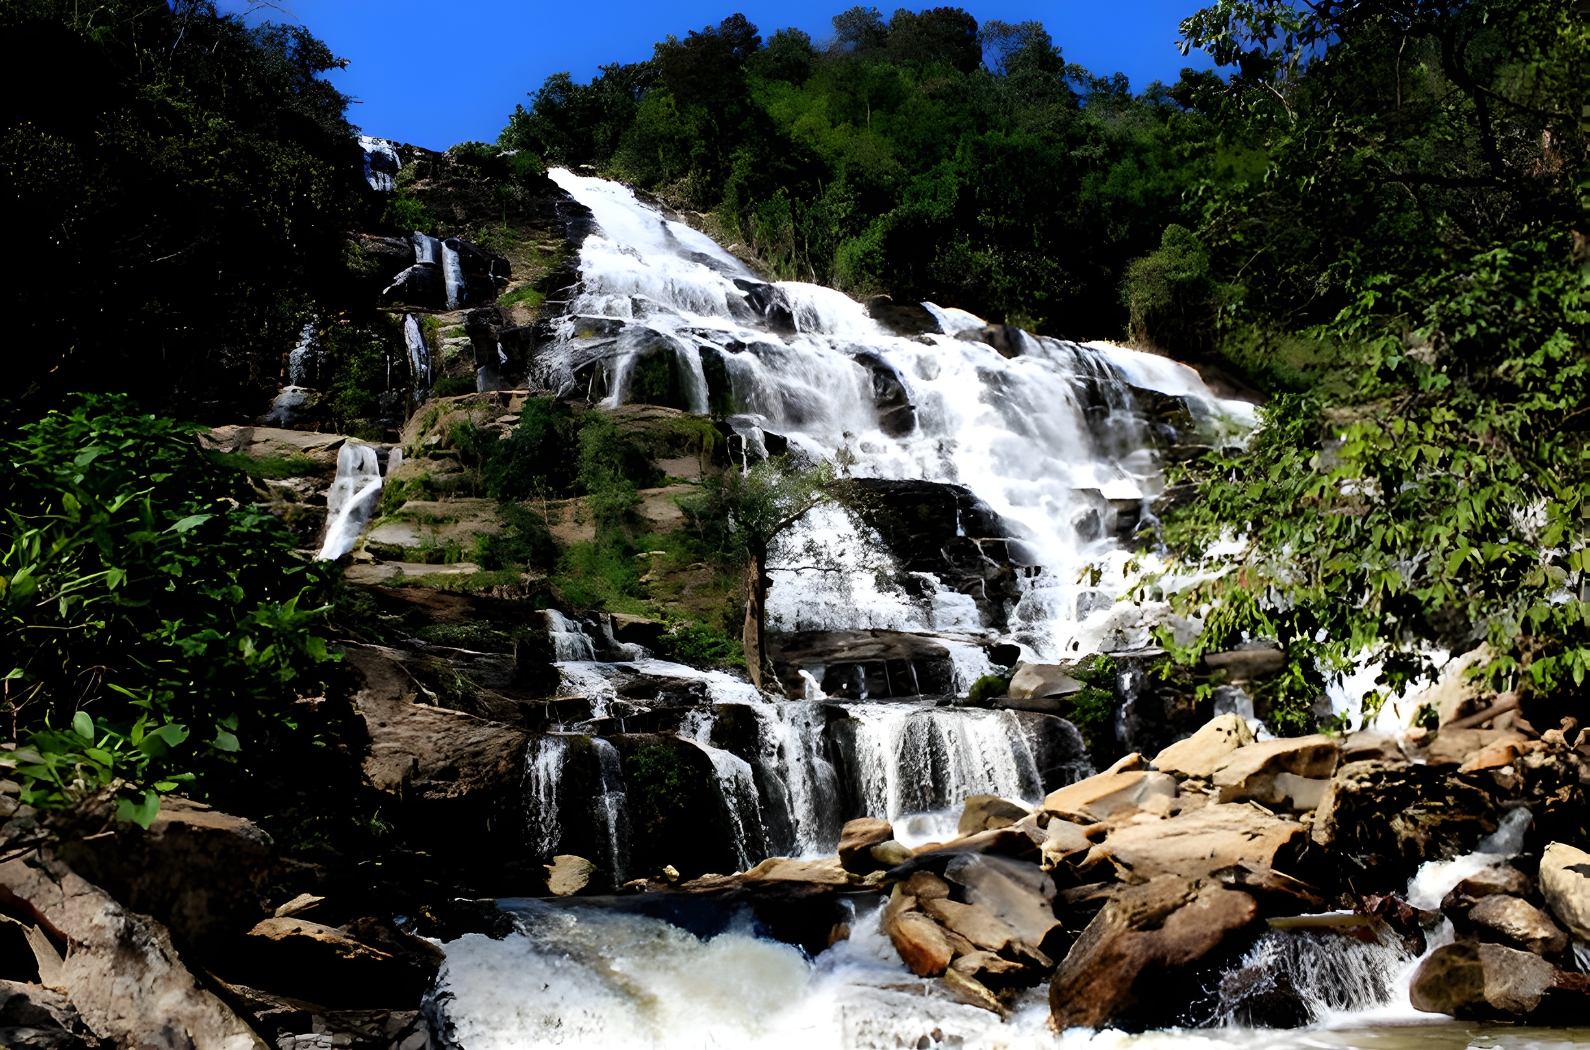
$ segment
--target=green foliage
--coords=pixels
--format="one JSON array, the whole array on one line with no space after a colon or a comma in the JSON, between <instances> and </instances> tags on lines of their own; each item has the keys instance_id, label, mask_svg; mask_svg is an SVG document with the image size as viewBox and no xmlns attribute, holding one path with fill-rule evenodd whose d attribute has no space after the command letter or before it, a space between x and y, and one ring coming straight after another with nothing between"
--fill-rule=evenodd
<instances>
[{"instance_id":1,"label":"green foliage","mask_svg":"<svg viewBox=\"0 0 1590 1050\"><path fill-rule=\"evenodd\" d=\"M263 457L257 459L242 453L227 453L211 452L211 458L225 470L239 472L251 478L266 480L272 480L323 474L327 469L323 464L309 456L299 455Z\"/></svg>"},{"instance_id":2,"label":"green foliage","mask_svg":"<svg viewBox=\"0 0 1590 1050\"><path fill-rule=\"evenodd\" d=\"M978 707L985 706L988 700L1006 695L1012 676L992 674L979 677L972 685L968 692L966 702L969 706Z\"/></svg>"},{"instance_id":3,"label":"green foliage","mask_svg":"<svg viewBox=\"0 0 1590 1050\"><path fill-rule=\"evenodd\" d=\"M219 14L211 0L31 0L0 5L0 21L17 84L55 84L53 90L12 92L0 134L0 156L14 239L27 246L30 261L10 281L12 337L28 348L11 380L22 391L34 386L53 403L71 389L131 391L150 405L209 402L215 411L254 416L310 306L318 300L329 314L347 289L343 232L356 227L369 204L349 172L348 100L321 75L344 64L300 26L247 25L241 16Z\"/></svg>"},{"instance_id":4,"label":"green foliage","mask_svg":"<svg viewBox=\"0 0 1590 1050\"><path fill-rule=\"evenodd\" d=\"M551 570L558 557L558 549L544 519L533 510L512 502L499 503L498 514L505 525L500 533L479 536L476 547L476 561L486 570L497 570L512 567L534 568L543 571Z\"/></svg>"},{"instance_id":5,"label":"green foliage","mask_svg":"<svg viewBox=\"0 0 1590 1050\"><path fill-rule=\"evenodd\" d=\"M1159 249L1129 266L1123 283L1123 296L1129 309L1129 328L1133 338L1184 357L1203 357L1214 326L1216 304L1208 252L1194 233L1175 223L1165 228Z\"/></svg>"},{"instance_id":6,"label":"green foliage","mask_svg":"<svg viewBox=\"0 0 1590 1050\"><path fill-rule=\"evenodd\" d=\"M1112 735L1112 722L1115 706L1115 684L1118 671L1115 661L1106 656L1093 655L1087 657L1069 672L1073 677L1084 683L1085 688L1062 699L1062 715L1078 728L1091 754L1101 755Z\"/></svg>"},{"instance_id":7,"label":"green foliage","mask_svg":"<svg viewBox=\"0 0 1590 1050\"><path fill-rule=\"evenodd\" d=\"M444 376L435 381L432 388L433 396L441 398L458 396L476 392L477 384L475 377L469 376Z\"/></svg>"},{"instance_id":8,"label":"green foliage","mask_svg":"<svg viewBox=\"0 0 1590 1050\"><path fill-rule=\"evenodd\" d=\"M656 655L664 659L699 667L744 668L744 656L740 641L709 625L687 620L679 620L670 624L652 648Z\"/></svg>"},{"instance_id":9,"label":"green foliage","mask_svg":"<svg viewBox=\"0 0 1590 1050\"><path fill-rule=\"evenodd\" d=\"M684 819L690 817L690 805L697 781L690 768L674 750L660 745L649 744L640 748L626 765L626 785L632 816L638 832L644 835L654 834L664 828L670 819Z\"/></svg>"},{"instance_id":10,"label":"green foliage","mask_svg":"<svg viewBox=\"0 0 1590 1050\"><path fill-rule=\"evenodd\" d=\"M437 228L437 220L412 193L404 188L400 188L389 200L380 219L385 226L401 231L416 231L432 234Z\"/></svg>"},{"instance_id":11,"label":"green foliage","mask_svg":"<svg viewBox=\"0 0 1590 1050\"><path fill-rule=\"evenodd\" d=\"M20 746L0 760L20 780L24 802L45 807L64 806L102 789L121 790L127 819L152 820L157 803L147 791L164 792L184 783L201 795L238 774L237 764L254 760L297 725L291 703L300 691L324 691L322 665L332 659L315 628L330 601L332 581L326 569L297 562L293 537L276 520L242 504L245 480L200 450L192 435L201 428L137 413L124 397L85 397L68 411L51 412L2 448L5 521L0 541L0 650L10 655L4 681L5 730Z\"/></svg>"},{"instance_id":12,"label":"green foliage","mask_svg":"<svg viewBox=\"0 0 1590 1050\"><path fill-rule=\"evenodd\" d=\"M545 294L533 286L527 284L500 296L498 300L499 306L508 306L521 304L531 307L539 307L546 299Z\"/></svg>"}]
</instances>

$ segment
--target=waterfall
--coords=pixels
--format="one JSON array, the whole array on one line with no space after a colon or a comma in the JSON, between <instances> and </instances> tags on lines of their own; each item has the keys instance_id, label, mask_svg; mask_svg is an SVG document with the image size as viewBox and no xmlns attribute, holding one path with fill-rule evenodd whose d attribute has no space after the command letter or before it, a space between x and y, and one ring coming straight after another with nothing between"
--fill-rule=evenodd
<instances>
[{"instance_id":1,"label":"waterfall","mask_svg":"<svg viewBox=\"0 0 1590 1050\"><path fill-rule=\"evenodd\" d=\"M383 483L378 459L374 449L367 445L344 444L338 453L336 474L327 497L327 521L324 543L317 557L322 560L336 560L351 551L360 534L375 513Z\"/></svg>"},{"instance_id":2,"label":"waterfall","mask_svg":"<svg viewBox=\"0 0 1590 1050\"><path fill-rule=\"evenodd\" d=\"M628 864L629 820L628 800L622 777L621 761L618 751L609 741L599 738L591 738L597 759L601 790L592 798L591 811L594 824L601 829L606 848L606 866L615 887L623 883Z\"/></svg>"},{"instance_id":3,"label":"waterfall","mask_svg":"<svg viewBox=\"0 0 1590 1050\"><path fill-rule=\"evenodd\" d=\"M463 301L465 280L456 248L446 240L441 245L441 261L446 293L446 303L449 310L457 310Z\"/></svg>"},{"instance_id":4,"label":"waterfall","mask_svg":"<svg viewBox=\"0 0 1590 1050\"><path fill-rule=\"evenodd\" d=\"M679 731L679 737L689 741L706 753L713 767L717 787L723 803L740 870L746 870L768 855L757 788L750 765L745 759L710 744L713 717L711 711L698 709L689 713Z\"/></svg>"},{"instance_id":5,"label":"waterfall","mask_svg":"<svg viewBox=\"0 0 1590 1050\"><path fill-rule=\"evenodd\" d=\"M1269 931L1248 951L1239 964L1221 975L1214 989L1214 1007L1206 1023L1215 1027L1291 1027L1319 1023L1342 1013L1391 1002L1398 992L1399 976L1414 958L1401 948L1381 942L1367 943L1338 932Z\"/></svg>"},{"instance_id":6,"label":"waterfall","mask_svg":"<svg viewBox=\"0 0 1590 1050\"><path fill-rule=\"evenodd\" d=\"M1015 799L1035 800L1043 794L1037 764L1014 716L1010 712L948 708L924 708L901 704L847 704L850 717L835 724L838 747L845 760L853 803L864 815L895 820L907 814L948 809L977 794L992 794Z\"/></svg>"},{"instance_id":7,"label":"waterfall","mask_svg":"<svg viewBox=\"0 0 1590 1050\"><path fill-rule=\"evenodd\" d=\"M997 513L1041 566L1023 581L1010 628L1040 656L1147 639L1147 625L1082 630L1083 621L1111 617L1108 605L1130 587L1126 554L1103 526L1122 507L1137 509L1164 487L1152 435L1176 427L1148 420L1141 398L1170 397L1188 408L1171 440L1204 444L1238 442L1254 422L1252 405L1215 398L1191 368L1150 354L1105 344L1076 344L999 327L1003 350L976 338L985 324L970 314L925 303L940 330L908 338L885 331L863 305L834 290L793 281L768 285L704 234L666 218L618 184L554 169L550 177L593 214L597 227L580 248L580 285L549 346L538 353L531 382L561 394L583 391L611 407L623 403L638 361L659 353L679 362L682 407L739 413L808 456L845 461L854 476L963 484ZM836 629L860 607L872 625L892 620L891 629L977 631L981 626L964 595L946 595L929 614L899 595L865 593L857 603L823 591L831 573L785 568L774 559L769 615L804 616L814 629ZM855 544L829 520L792 536L784 550L826 549L840 557ZM1098 584L1083 588L1077 578L1090 565L1102 568ZM867 582L853 575L849 585L866 591Z\"/></svg>"},{"instance_id":8,"label":"waterfall","mask_svg":"<svg viewBox=\"0 0 1590 1050\"><path fill-rule=\"evenodd\" d=\"M405 314L403 327L406 347L408 352L411 371L411 381L415 403L420 403L427 399L432 385L429 351L418 324L411 314Z\"/></svg>"},{"instance_id":9,"label":"waterfall","mask_svg":"<svg viewBox=\"0 0 1590 1050\"><path fill-rule=\"evenodd\" d=\"M559 611L550 609L545 612L548 633L553 646L555 661L594 661L596 657L592 643L578 623L571 621Z\"/></svg>"},{"instance_id":10,"label":"waterfall","mask_svg":"<svg viewBox=\"0 0 1590 1050\"><path fill-rule=\"evenodd\" d=\"M549 734L533 738L526 750L523 796L526 813L526 832L531 854L548 860L557 852L561 842L558 794L568 747L568 740L565 736Z\"/></svg>"}]
</instances>

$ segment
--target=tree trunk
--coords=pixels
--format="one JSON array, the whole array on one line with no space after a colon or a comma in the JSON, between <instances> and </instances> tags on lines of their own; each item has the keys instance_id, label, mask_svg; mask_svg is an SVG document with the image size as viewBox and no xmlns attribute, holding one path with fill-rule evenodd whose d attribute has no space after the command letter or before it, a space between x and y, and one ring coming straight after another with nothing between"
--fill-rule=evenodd
<instances>
[{"instance_id":1,"label":"tree trunk","mask_svg":"<svg viewBox=\"0 0 1590 1050\"><path fill-rule=\"evenodd\" d=\"M752 548L747 569L745 618L742 633L742 645L748 675L753 685L760 689L763 685L765 606L767 588L769 581L765 574L766 550L759 545Z\"/></svg>"}]
</instances>

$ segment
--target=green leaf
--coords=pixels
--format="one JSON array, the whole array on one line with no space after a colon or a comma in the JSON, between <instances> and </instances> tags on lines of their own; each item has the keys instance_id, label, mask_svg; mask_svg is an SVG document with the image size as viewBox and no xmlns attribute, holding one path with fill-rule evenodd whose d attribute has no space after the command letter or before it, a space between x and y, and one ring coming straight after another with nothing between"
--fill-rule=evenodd
<instances>
[{"instance_id":1,"label":"green leaf","mask_svg":"<svg viewBox=\"0 0 1590 1050\"><path fill-rule=\"evenodd\" d=\"M141 801L135 802L124 797L118 801L117 819L134 823L147 830L151 825L159 812L160 796L154 791L146 791Z\"/></svg>"},{"instance_id":2,"label":"green leaf","mask_svg":"<svg viewBox=\"0 0 1590 1050\"><path fill-rule=\"evenodd\" d=\"M212 742L212 746L221 751L230 753L240 751L240 745L236 735L223 729L217 731L216 739Z\"/></svg>"},{"instance_id":3,"label":"green leaf","mask_svg":"<svg viewBox=\"0 0 1590 1050\"><path fill-rule=\"evenodd\" d=\"M84 754L95 762L107 768L114 768L115 764L115 760L111 754L99 748L91 747L84 750Z\"/></svg>"},{"instance_id":4,"label":"green leaf","mask_svg":"<svg viewBox=\"0 0 1590 1050\"><path fill-rule=\"evenodd\" d=\"M215 516L210 514L195 514L184 518L174 524L166 531L180 534L185 533Z\"/></svg>"},{"instance_id":5,"label":"green leaf","mask_svg":"<svg viewBox=\"0 0 1590 1050\"><path fill-rule=\"evenodd\" d=\"M95 740L93 723L89 715L83 711L77 711L73 717L72 722L72 728L75 733L89 743L92 744Z\"/></svg>"}]
</instances>

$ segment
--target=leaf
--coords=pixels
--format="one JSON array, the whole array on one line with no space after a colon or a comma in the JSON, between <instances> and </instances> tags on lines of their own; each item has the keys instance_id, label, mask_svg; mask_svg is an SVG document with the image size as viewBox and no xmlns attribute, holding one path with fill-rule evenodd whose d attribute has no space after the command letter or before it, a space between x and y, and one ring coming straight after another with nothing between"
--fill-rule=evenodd
<instances>
[{"instance_id":1,"label":"leaf","mask_svg":"<svg viewBox=\"0 0 1590 1050\"><path fill-rule=\"evenodd\" d=\"M72 728L75 733L89 743L92 744L95 740L93 723L89 715L83 711L77 711L73 717L72 722Z\"/></svg>"},{"instance_id":2,"label":"leaf","mask_svg":"<svg viewBox=\"0 0 1590 1050\"><path fill-rule=\"evenodd\" d=\"M182 534L187 532L215 516L210 514L195 514L184 518L172 525L167 531Z\"/></svg>"},{"instance_id":3,"label":"leaf","mask_svg":"<svg viewBox=\"0 0 1590 1050\"><path fill-rule=\"evenodd\" d=\"M212 742L212 746L221 751L231 753L240 751L240 745L236 735L223 729L217 731L216 739Z\"/></svg>"},{"instance_id":4,"label":"leaf","mask_svg":"<svg viewBox=\"0 0 1590 1050\"><path fill-rule=\"evenodd\" d=\"M115 764L114 757L109 753L99 748L93 747L85 749L84 754L98 764L107 768L114 768Z\"/></svg>"},{"instance_id":5,"label":"leaf","mask_svg":"<svg viewBox=\"0 0 1590 1050\"><path fill-rule=\"evenodd\" d=\"M141 801L135 802L126 798L119 799L117 814L117 820L135 823L146 830L151 826L159 811L161 797L154 791L146 791Z\"/></svg>"}]
</instances>

